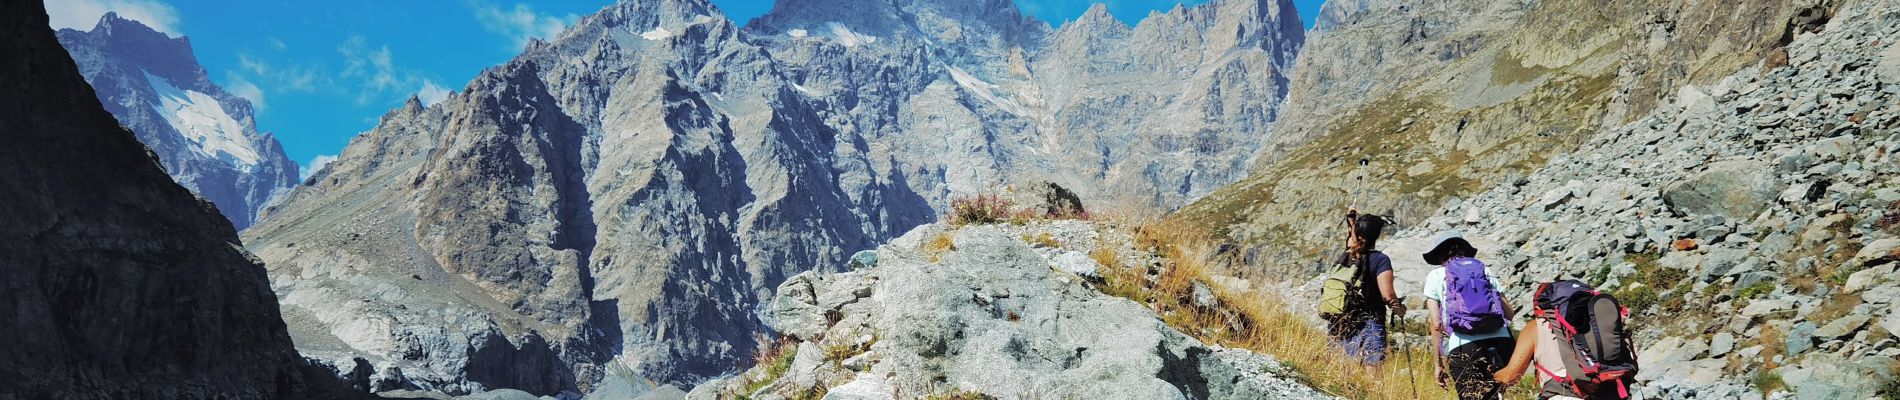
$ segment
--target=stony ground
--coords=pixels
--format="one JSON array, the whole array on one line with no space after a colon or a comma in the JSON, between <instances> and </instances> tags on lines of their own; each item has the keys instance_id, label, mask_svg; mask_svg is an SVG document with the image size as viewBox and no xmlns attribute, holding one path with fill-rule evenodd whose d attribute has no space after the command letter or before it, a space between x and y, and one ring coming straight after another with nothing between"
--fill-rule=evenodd
<instances>
[{"instance_id":1,"label":"stony ground","mask_svg":"<svg viewBox=\"0 0 1900 400\"><path fill-rule=\"evenodd\" d=\"M1099 263L1089 255L1104 247L1128 263L1155 262L1134 249L1126 232L1109 223L1059 221L962 227L939 224L924 226L876 250L874 266L855 262L853 271L833 274L805 273L787 280L768 307L766 319L787 337L780 354L737 376L699 386L690 398L822 398L833 399L975 398L979 394L996 398L1206 399L1275 398L1331 398L1299 383L1276 360L1254 353L1206 345L1165 325L1148 306L1097 291Z\"/></svg>"},{"instance_id":2,"label":"stony ground","mask_svg":"<svg viewBox=\"0 0 1900 400\"><path fill-rule=\"evenodd\" d=\"M1680 87L1671 103L1627 126L1603 131L1572 154L1472 198L1453 202L1392 245L1422 251L1421 238L1444 229L1463 229L1481 239L1493 265L1503 268L1513 289L1528 291L1533 283L1568 276L1604 286L1634 308L1642 351L1644 392L1651 398L1777 398L1826 399L1900 395L1896 376L1900 319L1892 316L1900 292L1893 265L1900 252L1900 163L1890 153L1900 149L1900 45L1900 14L1888 1L1847 4L1820 33L1798 35L1786 52L1711 85Z\"/></svg>"}]
</instances>

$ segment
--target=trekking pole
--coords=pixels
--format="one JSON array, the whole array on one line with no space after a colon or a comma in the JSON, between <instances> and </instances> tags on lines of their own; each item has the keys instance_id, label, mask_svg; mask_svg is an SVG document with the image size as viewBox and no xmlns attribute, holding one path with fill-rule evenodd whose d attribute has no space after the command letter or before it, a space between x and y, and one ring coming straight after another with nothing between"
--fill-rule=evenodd
<instances>
[{"instance_id":1,"label":"trekking pole","mask_svg":"<svg viewBox=\"0 0 1900 400\"><path fill-rule=\"evenodd\" d=\"M1401 350L1405 358L1405 361L1408 367L1408 381L1413 400L1419 400L1416 382L1416 374L1418 367L1414 361L1410 351L1402 345ZM1399 319L1401 325L1405 322L1405 316L1400 314ZM1401 297L1401 302L1403 301Z\"/></svg>"}]
</instances>

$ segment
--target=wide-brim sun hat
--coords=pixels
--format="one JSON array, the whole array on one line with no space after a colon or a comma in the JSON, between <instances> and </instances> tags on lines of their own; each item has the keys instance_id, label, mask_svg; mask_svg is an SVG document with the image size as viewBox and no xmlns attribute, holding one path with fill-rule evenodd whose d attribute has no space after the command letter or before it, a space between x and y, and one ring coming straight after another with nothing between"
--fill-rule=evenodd
<instances>
[{"instance_id":1,"label":"wide-brim sun hat","mask_svg":"<svg viewBox=\"0 0 1900 400\"><path fill-rule=\"evenodd\" d=\"M1424 261L1430 265L1441 265L1447 260L1457 257L1468 257L1475 256L1475 249L1468 241L1463 238L1463 232L1453 230L1441 232L1433 236L1431 240L1435 245L1431 250L1423 254Z\"/></svg>"}]
</instances>

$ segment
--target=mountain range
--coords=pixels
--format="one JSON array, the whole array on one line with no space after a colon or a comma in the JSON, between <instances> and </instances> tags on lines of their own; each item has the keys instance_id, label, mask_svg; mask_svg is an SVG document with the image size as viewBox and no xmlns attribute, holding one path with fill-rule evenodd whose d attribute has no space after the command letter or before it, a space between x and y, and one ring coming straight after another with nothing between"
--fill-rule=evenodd
<instances>
[{"instance_id":1,"label":"mountain range","mask_svg":"<svg viewBox=\"0 0 1900 400\"><path fill-rule=\"evenodd\" d=\"M299 170L272 135L258 131L251 102L227 92L209 79L207 71L199 65L187 37L176 38L108 11L89 32L63 28L56 35L93 88L100 103L152 150L175 181L215 204L222 215L241 231L255 223L265 207L297 183Z\"/></svg>"},{"instance_id":2,"label":"mountain range","mask_svg":"<svg viewBox=\"0 0 1900 400\"><path fill-rule=\"evenodd\" d=\"M1011 1L787 1L741 28L704 0L627 0L585 17L553 40L532 42L516 59L486 71L442 103L426 107L414 101L390 113L244 234L248 247L266 261L300 350L337 366L369 365L378 388L418 387L458 393L502 386L544 395L587 391L606 378L689 387L727 372L754 352L761 326L755 310L787 276L839 264L846 256L936 219L954 197L1006 190L1012 183L1053 181L1092 198L1112 198L1143 207L1173 207L1245 174L1287 90L1287 70L1304 39L1301 24L1288 1L1224 0L1157 14L1130 28L1099 7L1060 28L1023 16Z\"/></svg>"}]
</instances>

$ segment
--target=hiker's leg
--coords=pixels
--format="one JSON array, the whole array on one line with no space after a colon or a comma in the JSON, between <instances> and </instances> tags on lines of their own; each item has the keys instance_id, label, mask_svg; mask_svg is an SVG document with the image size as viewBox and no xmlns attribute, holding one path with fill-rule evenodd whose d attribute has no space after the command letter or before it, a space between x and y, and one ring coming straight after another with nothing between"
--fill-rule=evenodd
<instances>
[{"instance_id":1,"label":"hiker's leg","mask_svg":"<svg viewBox=\"0 0 1900 400\"><path fill-rule=\"evenodd\" d=\"M1493 400L1501 398L1504 386L1492 378L1493 373L1502 368L1513 347L1514 342L1509 338L1493 338L1465 344L1453 349L1449 357L1450 369L1461 400Z\"/></svg>"},{"instance_id":2,"label":"hiker's leg","mask_svg":"<svg viewBox=\"0 0 1900 400\"><path fill-rule=\"evenodd\" d=\"M1484 373L1482 380L1490 386L1486 399L1503 399L1506 385L1495 381L1492 376L1507 365L1511 356L1515 352L1516 340L1507 337L1486 340L1485 351L1485 365L1483 369Z\"/></svg>"},{"instance_id":3,"label":"hiker's leg","mask_svg":"<svg viewBox=\"0 0 1900 400\"><path fill-rule=\"evenodd\" d=\"M1481 379L1476 371L1480 369L1475 356L1477 346L1473 343L1468 343L1452 349L1447 356L1447 364L1448 372L1452 378L1454 390L1459 400L1478 400L1483 399L1487 388L1484 382L1490 379Z\"/></svg>"}]
</instances>

